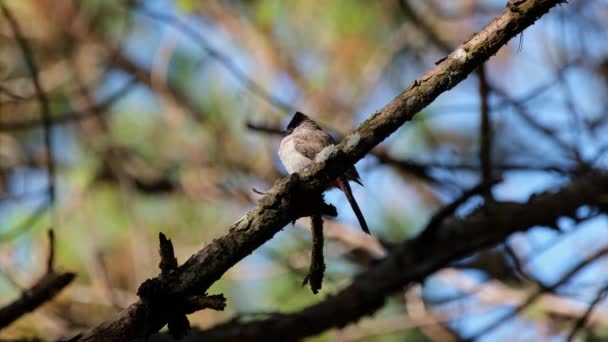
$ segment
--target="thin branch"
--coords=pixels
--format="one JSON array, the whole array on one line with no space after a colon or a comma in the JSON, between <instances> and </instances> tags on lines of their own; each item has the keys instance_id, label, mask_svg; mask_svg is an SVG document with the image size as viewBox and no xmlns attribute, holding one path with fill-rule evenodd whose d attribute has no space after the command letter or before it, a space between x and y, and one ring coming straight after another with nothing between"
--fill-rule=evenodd
<instances>
[{"instance_id":1,"label":"thin branch","mask_svg":"<svg viewBox=\"0 0 608 342\"><path fill-rule=\"evenodd\" d=\"M52 273L54 272L55 252L55 235L53 229L49 229L48 231L49 247L49 252L47 260L47 265L46 272L48 273Z\"/></svg>"},{"instance_id":2,"label":"thin branch","mask_svg":"<svg viewBox=\"0 0 608 342\"><path fill-rule=\"evenodd\" d=\"M42 87L39 77L39 70L32 51L25 37L24 37L18 22L3 0L0 4L0 8L9 25L20 48L23 55L33 83L41 112L43 124L44 139L47 163L48 163L48 175L49 181L48 190L51 206L54 206L56 194L55 185L55 167L53 155L52 126L51 111L47 95Z\"/></svg>"},{"instance_id":3,"label":"thin branch","mask_svg":"<svg viewBox=\"0 0 608 342\"><path fill-rule=\"evenodd\" d=\"M8 231L0 234L0 242L11 241L23 233L34 227L44 216L48 208L48 203L45 201L36 206L33 212L22 222L15 227Z\"/></svg>"},{"instance_id":4,"label":"thin branch","mask_svg":"<svg viewBox=\"0 0 608 342\"><path fill-rule=\"evenodd\" d=\"M451 44L443 39L430 25L430 24L419 15L410 3L410 0L401 0L400 2L401 8L404 13L412 23L415 28L420 31L437 47L444 52L448 52L452 50Z\"/></svg>"},{"instance_id":5,"label":"thin branch","mask_svg":"<svg viewBox=\"0 0 608 342\"><path fill-rule=\"evenodd\" d=\"M431 219L420 235L420 239L424 240L434 238L443 221L457 210L461 206L472 197L478 194L485 192L493 186L500 182L500 179L496 179L492 180L489 180L488 183L482 183L466 191L456 199L454 201L440 209Z\"/></svg>"},{"instance_id":6,"label":"thin branch","mask_svg":"<svg viewBox=\"0 0 608 342\"><path fill-rule=\"evenodd\" d=\"M531 305L545 293L554 291L558 288L563 285L573 277L580 271L590 264L594 262L598 259L608 254L608 247L600 250L594 253L590 256L586 258L567 272L556 282L552 285L547 287L541 287L531 295L514 310L506 314L471 337L467 338L467 341L474 341L491 332L523 311Z\"/></svg>"},{"instance_id":7,"label":"thin branch","mask_svg":"<svg viewBox=\"0 0 608 342\"><path fill-rule=\"evenodd\" d=\"M53 298L75 278L75 273L52 273L46 274L35 284L23 292L21 297L8 305L0 309L0 329L3 329L24 315L33 311L46 302Z\"/></svg>"},{"instance_id":8,"label":"thin branch","mask_svg":"<svg viewBox=\"0 0 608 342\"><path fill-rule=\"evenodd\" d=\"M92 107L81 110L73 111L69 111L59 115L54 116L51 121L52 125L66 124L89 119L98 115L108 113L111 106L129 94L135 87L138 83L135 78L131 77L128 81L117 90L101 101ZM0 131L13 131L29 129L39 126L42 122L36 119L37 120L22 120L11 122L4 122L0 123Z\"/></svg>"},{"instance_id":9,"label":"thin branch","mask_svg":"<svg viewBox=\"0 0 608 342\"><path fill-rule=\"evenodd\" d=\"M567 341L573 341L576 336L579 332L586 324L593 311L599 303L605 299L606 295L608 295L608 285L603 287L590 304L584 314L579 318L568 336Z\"/></svg>"},{"instance_id":10,"label":"thin branch","mask_svg":"<svg viewBox=\"0 0 608 342\"><path fill-rule=\"evenodd\" d=\"M235 62L226 55L211 46L206 37L183 21L176 17L147 8L141 7L136 7L135 11L149 18L171 26L188 37L213 59L214 59L227 70L236 78L244 84L247 89L281 111L293 111L296 109L290 104L277 98L268 92L264 87L248 76L245 72L241 70Z\"/></svg>"},{"instance_id":11,"label":"thin branch","mask_svg":"<svg viewBox=\"0 0 608 342\"><path fill-rule=\"evenodd\" d=\"M520 276L528 280L537 283L541 283L528 273L525 269L524 262L522 262L513 248L507 240L504 245L505 255L509 257L513 263L514 269Z\"/></svg>"},{"instance_id":12,"label":"thin branch","mask_svg":"<svg viewBox=\"0 0 608 342\"><path fill-rule=\"evenodd\" d=\"M557 135L557 131L545 126L540 122L534 118L533 114L529 112L525 105L513 98L505 91L495 85L489 84L493 92L502 98L515 109L514 113L527 124L527 125L565 151L567 151L575 155L578 153L575 148L571 146Z\"/></svg>"},{"instance_id":13,"label":"thin branch","mask_svg":"<svg viewBox=\"0 0 608 342\"><path fill-rule=\"evenodd\" d=\"M3 329L24 315L35 310L43 304L52 299L64 288L74 280L75 274L70 272L58 273L54 272L55 246L55 237L52 229L48 231L49 241L49 248L46 273L31 287L23 291L21 297L4 307L0 309L0 329Z\"/></svg>"},{"instance_id":14,"label":"thin branch","mask_svg":"<svg viewBox=\"0 0 608 342\"><path fill-rule=\"evenodd\" d=\"M5 94L12 99L17 101L21 101L28 100L28 98L24 97L13 92L13 91L2 85L0 85L0 93L4 93Z\"/></svg>"},{"instance_id":15,"label":"thin branch","mask_svg":"<svg viewBox=\"0 0 608 342\"><path fill-rule=\"evenodd\" d=\"M164 92L160 92L159 94L165 96L173 103L178 106L192 119L198 123L203 123L206 119L205 114L201 112L200 107L192 98L188 96L176 86L168 82ZM113 56L109 63L113 66L133 76L136 80L145 85L150 89L154 89L154 85L152 81L151 71L139 65L121 51L115 50ZM107 43L102 41L102 44L106 44L107 49L113 49Z\"/></svg>"}]
</instances>

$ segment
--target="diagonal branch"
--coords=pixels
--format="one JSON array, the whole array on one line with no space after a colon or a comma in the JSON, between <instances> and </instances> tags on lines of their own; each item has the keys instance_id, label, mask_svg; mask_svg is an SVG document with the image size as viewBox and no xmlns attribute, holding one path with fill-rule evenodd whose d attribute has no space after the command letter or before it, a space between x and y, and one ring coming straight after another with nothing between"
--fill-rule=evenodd
<instances>
[{"instance_id":1,"label":"diagonal branch","mask_svg":"<svg viewBox=\"0 0 608 342\"><path fill-rule=\"evenodd\" d=\"M0 309L0 329L8 326L13 322L28 313L33 311L45 303L53 298L75 278L75 273L65 272L67 273L47 273L32 286L24 291L21 297L8 305Z\"/></svg>"},{"instance_id":2,"label":"diagonal branch","mask_svg":"<svg viewBox=\"0 0 608 342\"><path fill-rule=\"evenodd\" d=\"M55 236L53 230L49 230L48 234L49 238L49 252L47 260L47 269L45 274L33 285L29 288L23 291L21 297L0 309L0 330L6 327L26 314L35 310L42 305L52 299L64 288L74 280L76 274L69 272L65 272L59 273L54 270L55 248Z\"/></svg>"},{"instance_id":3,"label":"diagonal branch","mask_svg":"<svg viewBox=\"0 0 608 342\"><path fill-rule=\"evenodd\" d=\"M32 51L26 39L23 35L22 31L18 22L10 10L4 2L0 2L0 8L10 27L14 35L15 39L21 50L31 77L41 112L43 125L44 140L46 157L48 165L48 174L49 182L48 189L49 201L53 207L56 195L55 180L55 165L53 155L52 132L52 125L51 110L48 97L42 86L39 76L39 71Z\"/></svg>"},{"instance_id":4,"label":"diagonal branch","mask_svg":"<svg viewBox=\"0 0 608 342\"><path fill-rule=\"evenodd\" d=\"M230 268L271 238L286 225L296 218L311 215L319 211L307 206L313 196L321 191L329 181L344 173L346 169L362 158L375 146L381 142L442 93L454 87L516 35L532 24L556 5L565 1L555 0L519 0L510 2L505 11L431 70L414 82L402 93L383 108L375 113L356 130L328 153L327 159L318 161L298 174L293 174L281 180L260 200L258 205L233 224L225 235L207 245L193 256L168 277L163 277L162 281L176 294L202 294ZM77 336L73 341L114 340L136 339L159 330L167 321L166 313L149 311L139 302L134 304L113 321L106 322ZM418 260L424 265L437 267L437 264L425 264L423 258ZM408 273L409 276L417 278L424 274ZM375 298L376 302L371 307L377 307L383 303ZM482 234L475 239L485 239L486 235ZM344 317L354 319L353 314ZM365 312L370 312L369 306L365 308ZM398 276L403 276L403 272L399 272ZM360 308L353 313L360 313Z\"/></svg>"},{"instance_id":5,"label":"diagonal branch","mask_svg":"<svg viewBox=\"0 0 608 342\"><path fill-rule=\"evenodd\" d=\"M502 316L497 320L481 330L481 331L466 339L468 341L475 341L493 331L506 322L513 318L536 302L545 292L552 292L556 290L567 282L587 266L608 253L608 247L605 247L589 256L568 271L556 282L550 286L540 288L524 300L517 308ZM592 307L596 305L591 305Z\"/></svg>"},{"instance_id":6,"label":"diagonal branch","mask_svg":"<svg viewBox=\"0 0 608 342\"><path fill-rule=\"evenodd\" d=\"M608 294L608 285L602 288L590 304L585 312L576 322L568 336L567 341L569 342L574 340L580 330L584 328L592 314L594 310L605 298Z\"/></svg>"}]
</instances>

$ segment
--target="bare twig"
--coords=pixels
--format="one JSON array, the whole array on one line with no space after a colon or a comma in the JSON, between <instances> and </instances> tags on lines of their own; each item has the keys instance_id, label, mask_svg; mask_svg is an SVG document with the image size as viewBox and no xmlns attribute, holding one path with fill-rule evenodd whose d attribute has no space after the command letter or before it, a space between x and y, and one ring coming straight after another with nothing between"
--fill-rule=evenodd
<instances>
[{"instance_id":1,"label":"bare twig","mask_svg":"<svg viewBox=\"0 0 608 342\"><path fill-rule=\"evenodd\" d=\"M44 202L38 205L34 210L24 221L20 223L15 227L8 231L0 234L0 242L9 241L17 237L24 232L34 227L36 223L42 219L48 207L48 203Z\"/></svg>"},{"instance_id":2,"label":"bare twig","mask_svg":"<svg viewBox=\"0 0 608 342\"><path fill-rule=\"evenodd\" d=\"M420 235L422 240L435 238L437 231L445 219L451 215L471 197L486 191L501 181L500 179L489 180L489 183L482 183L466 191L456 199L442 208L433 216Z\"/></svg>"},{"instance_id":3,"label":"bare twig","mask_svg":"<svg viewBox=\"0 0 608 342\"><path fill-rule=\"evenodd\" d=\"M172 273L178 268L178 263L176 258L171 240L167 239L163 233L159 233L160 255L161 260L159 266L161 270L160 277L155 279L148 279L141 284L137 292L144 305L144 318L148 318L148 315L155 311L161 311L166 313L169 334L177 340L183 337L190 331L190 324L186 315L203 309L223 310L225 306L225 299L222 294L209 296L205 293L201 294L172 294L167 285L160 280L171 277ZM156 324L148 319L144 319L142 328L145 336L156 332Z\"/></svg>"},{"instance_id":4,"label":"bare twig","mask_svg":"<svg viewBox=\"0 0 608 342\"><path fill-rule=\"evenodd\" d=\"M55 252L55 235L53 229L49 229L48 231L49 247L49 252L47 260L47 273L52 273L54 272Z\"/></svg>"},{"instance_id":5,"label":"bare twig","mask_svg":"<svg viewBox=\"0 0 608 342\"><path fill-rule=\"evenodd\" d=\"M509 242L505 242L504 247L505 254L510 258L514 266L514 268L520 276L530 281L538 283L539 281L531 276L525 269L524 264L510 244Z\"/></svg>"},{"instance_id":6,"label":"bare twig","mask_svg":"<svg viewBox=\"0 0 608 342\"><path fill-rule=\"evenodd\" d=\"M32 51L27 41L22 32L18 22L3 0L0 4L0 8L9 25L20 48L25 60L31 76L42 115L45 148L48 167L48 175L49 181L48 190L49 198L52 208L55 203L55 167L53 155L52 126L51 111L48 98L46 93L42 87L39 77L38 68Z\"/></svg>"},{"instance_id":7,"label":"bare twig","mask_svg":"<svg viewBox=\"0 0 608 342\"><path fill-rule=\"evenodd\" d=\"M58 273L54 272L55 246L55 239L53 230L48 230L49 242L49 248L46 273L31 287L23 291L20 298L0 309L0 329L4 328L24 315L33 311L46 302L53 298L75 278L75 274L70 272Z\"/></svg>"},{"instance_id":8,"label":"bare twig","mask_svg":"<svg viewBox=\"0 0 608 342\"><path fill-rule=\"evenodd\" d=\"M589 305L586 311L576 322L568 336L567 341L573 341L576 336L579 332L586 324L593 311L596 307L608 294L608 285L602 288L598 293L594 299Z\"/></svg>"},{"instance_id":9,"label":"bare twig","mask_svg":"<svg viewBox=\"0 0 608 342\"><path fill-rule=\"evenodd\" d=\"M160 252L161 260L159 266L161 270L161 274L168 275L171 271L176 269L178 266L178 262L174 254L173 244L172 246L171 240L167 239L163 233L159 233L160 247Z\"/></svg>"},{"instance_id":10,"label":"bare twig","mask_svg":"<svg viewBox=\"0 0 608 342\"><path fill-rule=\"evenodd\" d=\"M187 23L176 17L147 8L141 6L134 9L135 11L147 17L171 26L188 37L212 58L214 59L240 81L254 94L258 96L272 105L283 111L292 111L296 110L293 106L286 102L277 98L271 94L261 85L251 78L237 66L235 62L226 55L211 46L207 39L198 31L189 26Z\"/></svg>"},{"instance_id":11,"label":"bare twig","mask_svg":"<svg viewBox=\"0 0 608 342\"><path fill-rule=\"evenodd\" d=\"M412 23L414 27L420 31L436 46L444 52L448 52L452 50L451 44L443 39L430 25L427 21L420 17L416 11L409 2L412 0L401 0L400 2L401 8L404 13Z\"/></svg>"},{"instance_id":12,"label":"bare twig","mask_svg":"<svg viewBox=\"0 0 608 342\"><path fill-rule=\"evenodd\" d=\"M75 273L52 273L46 274L35 284L31 287L25 290L20 298L6 306L0 309L0 329L7 327L9 325L24 315L35 310L41 305L53 298L75 278Z\"/></svg>"},{"instance_id":13,"label":"bare twig","mask_svg":"<svg viewBox=\"0 0 608 342\"><path fill-rule=\"evenodd\" d=\"M474 341L491 332L523 311L531 305L546 292L551 292L563 285L573 277L581 270L587 266L608 253L608 248L603 248L585 259L567 272L556 282L550 286L546 287L541 287L531 295L514 310L504 315L499 319L484 328L479 332L468 338L467 341Z\"/></svg>"},{"instance_id":14,"label":"bare twig","mask_svg":"<svg viewBox=\"0 0 608 342\"><path fill-rule=\"evenodd\" d=\"M14 100L20 101L27 100L28 98L21 96L15 93L6 87L2 85L0 85L0 93L4 93L5 94L9 97Z\"/></svg>"},{"instance_id":15,"label":"bare twig","mask_svg":"<svg viewBox=\"0 0 608 342\"><path fill-rule=\"evenodd\" d=\"M130 93L130 92L138 83L135 78L131 78L118 89L118 90L96 104L92 107L81 110L73 111L68 111L52 118L51 123L53 125L65 124L89 119L98 115L99 114L107 113L109 111L110 107ZM0 125L0 131L13 131L29 129L39 126L42 122L39 120L19 120L17 121L2 122Z\"/></svg>"}]
</instances>

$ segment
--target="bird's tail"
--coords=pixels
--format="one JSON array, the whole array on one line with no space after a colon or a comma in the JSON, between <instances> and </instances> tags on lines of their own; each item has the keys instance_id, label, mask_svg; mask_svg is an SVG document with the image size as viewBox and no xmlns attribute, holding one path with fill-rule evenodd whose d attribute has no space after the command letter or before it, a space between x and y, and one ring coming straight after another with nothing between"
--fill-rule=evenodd
<instances>
[{"instance_id":1,"label":"bird's tail","mask_svg":"<svg viewBox=\"0 0 608 342\"><path fill-rule=\"evenodd\" d=\"M338 187L342 190L345 195L355 214L360 224L361 228L366 234L370 234L367 224L363 215L352 193L351 187L348 183L348 180L343 177L337 179Z\"/></svg>"}]
</instances>

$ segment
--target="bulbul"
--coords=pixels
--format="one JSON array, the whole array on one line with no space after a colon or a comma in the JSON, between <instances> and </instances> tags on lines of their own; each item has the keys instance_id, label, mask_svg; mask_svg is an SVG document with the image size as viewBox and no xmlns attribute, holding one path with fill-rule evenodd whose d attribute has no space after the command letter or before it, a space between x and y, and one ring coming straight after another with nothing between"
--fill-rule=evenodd
<instances>
[{"instance_id":1,"label":"bulbul","mask_svg":"<svg viewBox=\"0 0 608 342\"><path fill-rule=\"evenodd\" d=\"M290 174L298 171L306 167L314 160L316 155L326 147L335 144L335 140L315 122L307 116L300 112L296 112L286 129L286 135L281 141L278 153L282 163ZM337 187L344 193L354 212L364 232L370 234L367 224L361 211L353 195L348 181L353 181L363 186L356 170L353 165L346 171L343 176L338 177L335 181L331 182L328 188Z\"/></svg>"}]
</instances>

